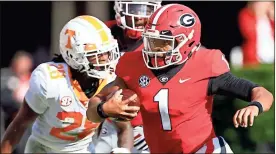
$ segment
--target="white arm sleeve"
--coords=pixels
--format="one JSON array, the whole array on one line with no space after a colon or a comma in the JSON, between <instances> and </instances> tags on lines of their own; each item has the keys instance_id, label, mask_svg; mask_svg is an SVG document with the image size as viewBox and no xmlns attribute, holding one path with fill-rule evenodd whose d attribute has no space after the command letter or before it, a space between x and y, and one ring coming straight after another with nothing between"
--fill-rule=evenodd
<instances>
[{"instance_id":1,"label":"white arm sleeve","mask_svg":"<svg viewBox=\"0 0 276 154\"><path fill-rule=\"evenodd\" d=\"M39 114L41 114L45 112L48 107L47 98L47 75L45 71L43 69L43 64L41 64L33 71L30 79L30 83L29 88L25 96L25 98L26 102L33 111Z\"/></svg>"}]
</instances>

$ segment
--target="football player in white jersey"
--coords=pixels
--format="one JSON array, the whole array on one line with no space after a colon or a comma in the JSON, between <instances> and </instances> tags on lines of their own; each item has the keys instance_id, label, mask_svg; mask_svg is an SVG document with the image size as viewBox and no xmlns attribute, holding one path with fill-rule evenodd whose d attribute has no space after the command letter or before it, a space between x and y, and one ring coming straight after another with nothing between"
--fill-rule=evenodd
<instances>
[{"instance_id":1,"label":"football player in white jersey","mask_svg":"<svg viewBox=\"0 0 276 154\"><path fill-rule=\"evenodd\" d=\"M98 93L107 84L113 79L109 69L111 65L115 64L119 58L119 54L117 41L113 37L109 29L103 22L96 18L91 16L78 16L67 23L63 28L60 34L60 55L54 58L52 62L44 63L40 64L32 73L29 90L26 94L22 107L14 120L9 126L5 134L1 143L1 153L11 153L14 147L20 140L24 132L28 125L33 123L32 133L27 143L25 150L26 153L59 153L63 152L74 153L94 153L92 141L92 137L99 124L90 122L86 118L86 114L88 99ZM116 122L118 128L120 128L120 139L118 143L120 148L125 148L121 151L130 151L133 146L133 131L130 122Z\"/></svg>"}]
</instances>

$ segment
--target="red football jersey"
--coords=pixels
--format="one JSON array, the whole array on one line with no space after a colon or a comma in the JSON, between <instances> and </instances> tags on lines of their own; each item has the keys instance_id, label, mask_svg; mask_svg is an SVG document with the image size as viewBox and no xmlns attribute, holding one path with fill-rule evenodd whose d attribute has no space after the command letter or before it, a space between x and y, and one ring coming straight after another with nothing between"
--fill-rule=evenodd
<instances>
[{"instance_id":1,"label":"red football jersey","mask_svg":"<svg viewBox=\"0 0 276 154\"><path fill-rule=\"evenodd\" d=\"M131 123L132 127L141 126L143 125L142 116L141 117L141 112L139 112L137 116L133 119L132 118Z\"/></svg>"},{"instance_id":2,"label":"red football jersey","mask_svg":"<svg viewBox=\"0 0 276 154\"><path fill-rule=\"evenodd\" d=\"M122 56L117 66L116 73L118 76L124 80L128 88L136 92L141 101L141 112L143 121L143 125L146 141L152 153L190 153L195 151L204 145L205 142L215 136L211 117L212 111L213 96L208 96L207 93L208 82L210 78L218 76L229 71L228 63L225 59L223 54L218 50L200 49L189 59L185 65L180 65L177 67L179 71L170 74L174 74L170 76L166 74L155 76L152 70L148 69L144 63L141 51L128 53Z\"/></svg>"},{"instance_id":3,"label":"red football jersey","mask_svg":"<svg viewBox=\"0 0 276 154\"><path fill-rule=\"evenodd\" d=\"M117 24L116 20L109 20L111 21L106 21L105 24L111 29L112 35L113 35L115 39L117 39L119 46L120 52L128 52L141 51L143 47L143 43L142 40L137 41L132 44L135 44L129 47L125 45L127 45L127 44L125 40L124 33L123 29L117 25ZM131 121L131 123L133 127L140 126L143 124L142 119L140 111L137 116Z\"/></svg>"}]
</instances>

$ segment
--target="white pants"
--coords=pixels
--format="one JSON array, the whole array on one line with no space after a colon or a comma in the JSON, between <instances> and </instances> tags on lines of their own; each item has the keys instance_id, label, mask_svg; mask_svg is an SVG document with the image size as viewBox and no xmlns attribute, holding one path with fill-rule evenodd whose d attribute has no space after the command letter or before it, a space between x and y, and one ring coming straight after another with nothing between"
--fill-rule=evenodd
<instances>
[{"instance_id":1,"label":"white pants","mask_svg":"<svg viewBox=\"0 0 276 154\"><path fill-rule=\"evenodd\" d=\"M34 137L30 136L26 144L25 150L24 153L65 153L65 152L57 151L49 147L44 145L37 141ZM68 153L94 153L94 147L92 143L87 148L75 151L66 152Z\"/></svg>"},{"instance_id":2,"label":"white pants","mask_svg":"<svg viewBox=\"0 0 276 154\"><path fill-rule=\"evenodd\" d=\"M112 150L113 149L118 147L118 143L117 145L118 139L118 130L113 122L112 122L105 120L102 125L101 130L96 130L101 132L98 132L93 136L93 140L95 151L95 153L110 153ZM148 147L145 141L143 130L143 128L139 126L138 126L134 128L133 127L134 135L134 148L132 152L133 153L148 153ZM99 133L99 137L98 135Z\"/></svg>"},{"instance_id":3,"label":"white pants","mask_svg":"<svg viewBox=\"0 0 276 154\"><path fill-rule=\"evenodd\" d=\"M233 152L228 144L224 139L223 137L219 136L220 137L216 137L206 143L203 147L199 149L196 153L219 153L224 154L233 153Z\"/></svg>"}]
</instances>

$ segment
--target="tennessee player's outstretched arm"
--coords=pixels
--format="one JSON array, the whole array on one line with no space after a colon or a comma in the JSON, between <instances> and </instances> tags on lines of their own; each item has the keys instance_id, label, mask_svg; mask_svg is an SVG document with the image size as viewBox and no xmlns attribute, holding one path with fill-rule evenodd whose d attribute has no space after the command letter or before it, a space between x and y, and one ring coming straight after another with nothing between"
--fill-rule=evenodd
<instances>
[{"instance_id":1,"label":"tennessee player's outstretched arm","mask_svg":"<svg viewBox=\"0 0 276 154\"><path fill-rule=\"evenodd\" d=\"M18 113L15 118L10 124L7 129L2 140L1 145L1 153L11 153L16 144L18 144L22 137L25 131L30 124L37 118L38 114L32 110L26 102L25 99Z\"/></svg>"},{"instance_id":2,"label":"tennessee player's outstretched arm","mask_svg":"<svg viewBox=\"0 0 276 154\"><path fill-rule=\"evenodd\" d=\"M120 95L123 89L127 88L127 87L122 79L118 77L116 77L115 81L109 84L105 87L103 89L100 93L90 99L87 111L87 119L93 122L101 122L106 118L108 117L119 118L126 120L130 120L137 116L137 112L138 112L140 108L135 106L128 106L127 104L135 99L136 99L137 95L136 94L123 101L122 100L122 95ZM111 95L111 97L107 99L107 95ZM118 90L115 92L113 91Z\"/></svg>"}]
</instances>

